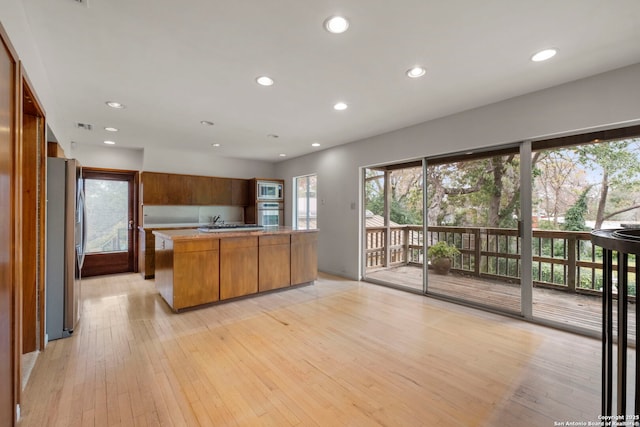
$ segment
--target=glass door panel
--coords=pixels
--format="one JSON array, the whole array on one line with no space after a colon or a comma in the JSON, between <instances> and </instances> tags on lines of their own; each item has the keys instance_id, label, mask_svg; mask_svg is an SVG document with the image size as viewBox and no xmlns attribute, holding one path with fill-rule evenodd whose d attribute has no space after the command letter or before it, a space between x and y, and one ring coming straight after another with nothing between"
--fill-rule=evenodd
<instances>
[{"instance_id":1,"label":"glass door panel","mask_svg":"<svg viewBox=\"0 0 640 427\"><path fill-rule=\"evenodd\" d=\"M422 292L424 291L423 265L423 173L422 162L413 162L409 164L366 169L365 174L365 277L369 280Z\"/></svg>"},{"instance_id":2,"label":"glass door panel","mask_svg":"<svg viewBox=\"0 0 640 427\"><path fill-rule=\"evenodd\" d=\"M128 182L124 181L93 179L86 179L85 183L87 218L87 242L86 253L99 253L128 251L128 231L129 227L128 202Z\"/></svg>"},{"instance_id":3,"label":"glass door panel","mask_svg":"<svg viewBox=\"0 0 640 427\"><path fill-rule=\"evenodd\" d=\"M135 242L136 236L135 209L137 173L125 171L94 170L89 168L83 168L86 214L86 249L82 273L82 277L134 271L134 265L136 247Z\"/></svg>"},{"instance_id":4,"label":"glass door panel","mask_svg":"<svg viewBox=\"0 0 640 427\"><path fill-rule=\"evenodd\" d=\"M521 313L520 264L520 254L521 242L519 229L520 203L520 189L519 154L515 152L502 152L468 160L435 163L427 162L427 230L426 243L428 247L427 257L429 263L427 285L428 293L515 313ZM449 259L450 271L440 269L441 258Z\"/></svg>"},{"instance_id":5,"label":"glass door panel","mask_svg":"<svg viewBox=\"0 0 640 427\"><path fill-rule=\"evenodd\" d=\"M533 317L575 329L601 332L602 294L602 248L592 245L589 232L594 229L608 229L640 226L640 138L629 138L615 140L594 140L589 143L536 151L533 155L533 193L532 197L533 215ZM635 261L632 257L628 280L628 292L634 302L636 294ZM635 331L635 314L629 316L633 324L629 331ZM630 305L630 313L635 313L635 303ZM614 281L618 268L614 267Z\"/></svg>"}]
</instances>

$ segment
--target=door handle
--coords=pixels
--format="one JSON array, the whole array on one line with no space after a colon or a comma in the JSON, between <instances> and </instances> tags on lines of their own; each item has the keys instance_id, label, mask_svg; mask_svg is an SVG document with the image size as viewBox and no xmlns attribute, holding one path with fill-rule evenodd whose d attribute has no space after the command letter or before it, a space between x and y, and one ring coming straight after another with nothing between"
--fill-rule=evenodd
<instances>
[{"instance_id":1,"label":"door handle","mask_svg":"<svg viewBox=\"0 0 640 427\"><path fill-rule=\"evenodd\" d=\"M134 224L133 220L129 220L128 225L128 229L131 230L133 229L133 222Z\"/></svg>"}]
</instances>

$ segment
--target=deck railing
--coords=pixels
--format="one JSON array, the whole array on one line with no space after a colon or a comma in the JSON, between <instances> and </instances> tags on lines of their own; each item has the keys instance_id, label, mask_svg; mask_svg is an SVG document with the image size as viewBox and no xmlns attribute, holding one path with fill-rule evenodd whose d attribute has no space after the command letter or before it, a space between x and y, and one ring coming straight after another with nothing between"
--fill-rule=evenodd
<instances>
[{"instance_id":1,"label":"deck railing","mask_svg":"<svg viewBox=\"0 0 640 427\"><path fill-rule=\"evenodd\" d=\"M422 266L424 258L424 241L429 246L439 241L445 241L456 246L461 252L453 261L452 271L469 275L514 282L520 279L521 243L517 229L507 229L484 227L457 227L439 226L429 227L425 240L422 225L390 226L387 246L387 227L367 227L366 232L366 265L368 271L404 265ZM533 282L535 286L541 286L573 292L600 295L603 284L602 248L592 245L589 232L577 232L533 229ZM636 276L635 259L632 259L628 270L629 294L635 296Z\"/></svg>"}]
</instances>

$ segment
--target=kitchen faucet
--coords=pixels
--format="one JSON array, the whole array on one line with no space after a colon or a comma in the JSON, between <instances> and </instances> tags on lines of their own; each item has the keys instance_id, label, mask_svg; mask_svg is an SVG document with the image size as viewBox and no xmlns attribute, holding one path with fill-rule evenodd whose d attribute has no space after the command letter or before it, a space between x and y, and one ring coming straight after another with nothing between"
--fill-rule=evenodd
<instances>
[{"instance_id":1,"label":"kitchen faucet","mask_svg":"<svg viewBox=\"0 0 640 427\"><path fill-rule=\"evenodd\" d=\"M220 215L217 215L210 217L211 224L214 225L220 220Z\"/></svg>"}]
</instances>

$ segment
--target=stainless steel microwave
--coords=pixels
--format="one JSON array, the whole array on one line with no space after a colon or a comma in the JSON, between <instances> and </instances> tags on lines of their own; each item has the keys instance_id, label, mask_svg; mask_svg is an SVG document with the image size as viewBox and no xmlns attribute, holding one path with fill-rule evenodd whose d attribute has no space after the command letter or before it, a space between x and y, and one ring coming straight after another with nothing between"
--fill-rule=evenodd
<instances>
[{"instance_id":1,"label":"stainless steel microwave","mask_svg":"<svg viewBox=\"0 0 640 427\"><path fill-rule=\"evenodd\" d=\"M257 181L257 200L283 200L283 187L282 183L269 181Z\"/></svg>"}]
</instances>

